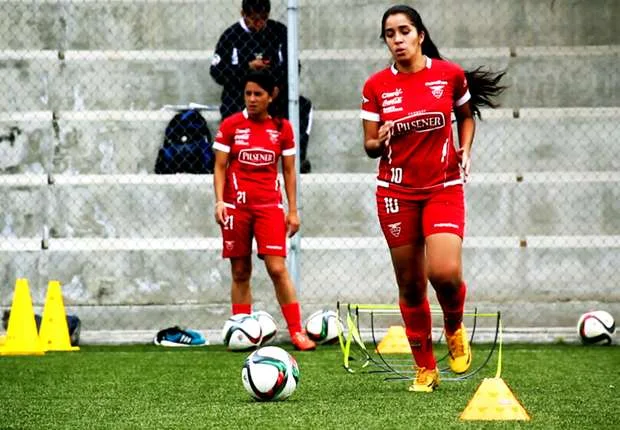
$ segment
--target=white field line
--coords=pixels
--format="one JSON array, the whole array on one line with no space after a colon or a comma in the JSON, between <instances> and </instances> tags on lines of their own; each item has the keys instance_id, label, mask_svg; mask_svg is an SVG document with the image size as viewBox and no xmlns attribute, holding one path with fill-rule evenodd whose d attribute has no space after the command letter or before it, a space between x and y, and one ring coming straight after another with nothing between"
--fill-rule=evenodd
<instances>
[{"instance_id":1,"label":"white field line","mask_svg":"<svg viewBox=\"0 0 620 430\"><path fill-rule=\"evenodd\" d=\"M121 238L89 238L48 238L46 252L80 252L129 251L218 251L222 249L222 240L218 237ZM582 236L528 236L524 238L513 236L483 237L466 237L463 245L465 249L517 249L526 243L526 248L539 249L599 249L620 248L620 235ZM342 251L361 250L382 250L387 248L383 237L301 237L301 251L338 250ZM34 252L43 250L41 238L0 238L0 251L9 252Z\"/></svg>"}]
</instances>

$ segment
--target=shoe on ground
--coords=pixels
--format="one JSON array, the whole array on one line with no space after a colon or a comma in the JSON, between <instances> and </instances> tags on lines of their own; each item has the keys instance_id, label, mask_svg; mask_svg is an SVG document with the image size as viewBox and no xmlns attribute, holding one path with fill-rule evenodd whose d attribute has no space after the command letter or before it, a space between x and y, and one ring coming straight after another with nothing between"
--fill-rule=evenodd
<instances>
[{"instance_id":1,"label":"shoe on ground","mask_svg":"<svg viewBox=\"0 0 620 430\"><path fill-rule=\"evenodd\" d=\"M461 374L467 371L471 365L472 357L471 347L469 341L465 327L463 323L461 323L461 327L452 335L446 335L449 352L448 362L451 369L454 373Z\"/></svg>"},{"instance_id":2,"label":"shoe on ground","mask_svg":"<svg viewBox=\"0 0 620 430\"><path fill-rule=\"evenodd\" d=\"M195 330L183 329L177 326L167 328L159 331L154 338L154 343L155 345L171 347L180 347L203 346L208 345L208 342L201 333Z\"/></svg>"},{"instance_id":3,"label":"shoe on ground","mask_svg":"<svg viewBox=\"0 0 620 430\"><path fill-rule=\"evenodd\" d=\"M311 165L310 161L306 159L306 160L301 161L300 166L300 173L304 174L312 172L311 171Z\"/></svg>"},{"instance_id":4,"label":"shoe on ground","mask_svg":"<svg viewBox=\"0 0 620 430\"><path fill-rule=\"evenodd\" d=\"M305 332L301 331L296 333L291 336L291 341L296 350L303 351L307 351L316 349L316 343L309 338Z\"/></svg>"},{"instance_id":5,"label":"shoe on ground","mask_svg":"<svg viewBox=\"0 0 620 430\"><path fill-rule=\"evenodd\" d=\"M419 367L416 371L416 375L413 384L409 387L409 391L414 392L425 392L429 393L434 391L438 387L440 379L439 376L439 372L437 368L433 369L428 369L424 367Z\"/></svg>"}]
</instances>

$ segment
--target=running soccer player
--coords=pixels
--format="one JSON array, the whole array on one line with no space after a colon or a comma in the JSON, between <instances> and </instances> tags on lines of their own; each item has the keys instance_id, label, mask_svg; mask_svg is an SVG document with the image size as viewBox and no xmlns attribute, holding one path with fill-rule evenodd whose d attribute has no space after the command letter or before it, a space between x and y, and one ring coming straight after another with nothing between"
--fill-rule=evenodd
<instances>
[{"instance_id":1,"label":"running soccer player","mask_svg":"<svg viewBox=\"0 0 620 430\"><path fill-rule=\"evenodd\" d=\"M245 109L225 119L221 124L213 145L216 156L214 172L215 204L215 219L221 227L223 239L223 257L230 259L232 276L231 297L233 314L252 312L252 296L250 282L252 267L252 239L256 239L259 257L263 259L268 273L274 285L276 296L287 324L291 340L295 348L302 351L315 349L316 345L302 329L300 305L285 263L286 251L286 236L292 237L298 230L300 225L296 200L295 142L292 128L288 120L270 116L268 112L269 105L277 95L276 83L272 75L264 71L253 71L248 74L243 82ZM277 163L281 159L288 213L284 213Z\"/></svg>"},{"instance_id":2,"label":"running soccer player","mask_svg":"<svg viewBox=\"0 0 620 430\"><path fill-rule=\"evenodd\" d=\"M497 107L491 99L505 89L498 85L503 73L497 74L479 69L466 73L457 65L442 59L417 11L408 6L398 5L390 8L382 15L381 36L395 61L391 66L372 75L363 87L361 111L364 133L364 149L370 158L379 158L376 197L379 222L389 248L399 290L399 303L416 368L416 377L409 391L431 392L439 385L439 373L433 351L431 335L431 314L427 293L427 281L433 286L443 312L444 324L449 351L449 365L455 373L466 373L471 363L472 355L463 320L466 286L462 276L462 241L465 225L464 184L470 170L471 150L475 128L474 115L480 115L478 107L482 105ZM456 118L458 134L458 149L454 142L451 120L452 112Z\"/></svg>"}]
</instances>

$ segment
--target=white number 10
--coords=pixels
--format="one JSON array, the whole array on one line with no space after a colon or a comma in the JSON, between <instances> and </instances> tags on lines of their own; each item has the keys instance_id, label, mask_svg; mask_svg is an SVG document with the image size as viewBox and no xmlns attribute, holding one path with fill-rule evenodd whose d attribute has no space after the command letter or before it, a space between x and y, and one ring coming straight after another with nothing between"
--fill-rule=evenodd
<instances>
[{"instance_id":1,"label":"white number 10","mask_svg":"<svg viewBox=\"0 0 620 430\"><path fill-rule=\"evenodd\" d=\"M403 175L402 168L396 168L392 167L391 170L391 182L396 183L401 183Z\"/></svg>"}]
</instances>

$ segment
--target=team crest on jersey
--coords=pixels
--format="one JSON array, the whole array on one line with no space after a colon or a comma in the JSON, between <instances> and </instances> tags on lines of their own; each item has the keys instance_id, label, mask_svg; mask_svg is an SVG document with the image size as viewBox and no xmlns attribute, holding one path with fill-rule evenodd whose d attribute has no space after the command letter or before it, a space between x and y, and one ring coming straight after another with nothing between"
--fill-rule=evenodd
<instances>
[{"instance_id":1,"label":"team crest on jersey","mask_svg":"<svg viewBox=\"0 0 620 430\"><path fill-rule=\"evenodd\" d=\"M447 81L439 80L435 81L425 83L426 86L430 89L433 96L438 99L441 98L444 92L444 89L447 84Z\"/></svg>"},{"instance_id":2,"label":"team crest on jersey","mask_svg":"<svg viewBox=\"0 0 620 430\"><path fill-rule=\"evenodd\" d=\"M234 247L235 242L234 240L232 241L225 241L225 246L226 250L231 251Z\"/></svg>"},{"instance_id":3,"label":"team crest on jersey","mask_svg":"<svg viewBox=\"0 0 620 430\"><path fill-rule=\"evenodd\" d=\"M268 133L271 143L275 145L276 144L277 144L279 140L280 132L276 130L271 129L267 129L266 132Z\"/></svg>"},{"instance_id":4,"label":"team crest on jersey","mask_svg":"<svg viewBox=\"0 0 620 430\"><path fill-rule=\"evenodd\" d=\"M257 166L261 166L273 164L276 160L276 156L274 151L262 148L249 148L247 149L243 149L239 152L238 157L239 162L246 164Z\"/></svg>"},{"instance_id":5,"label":"team crest on jersey","mask_svg":"<svg viewBox=\"0 0 620 430\"><path fill-rule=\"evenodd\" d=\"M388 224L389 232L395 237L399 237L399 236L401 232L401 226L402 222L396 222L398 223Z\"/></svg>"}]
</instances>

